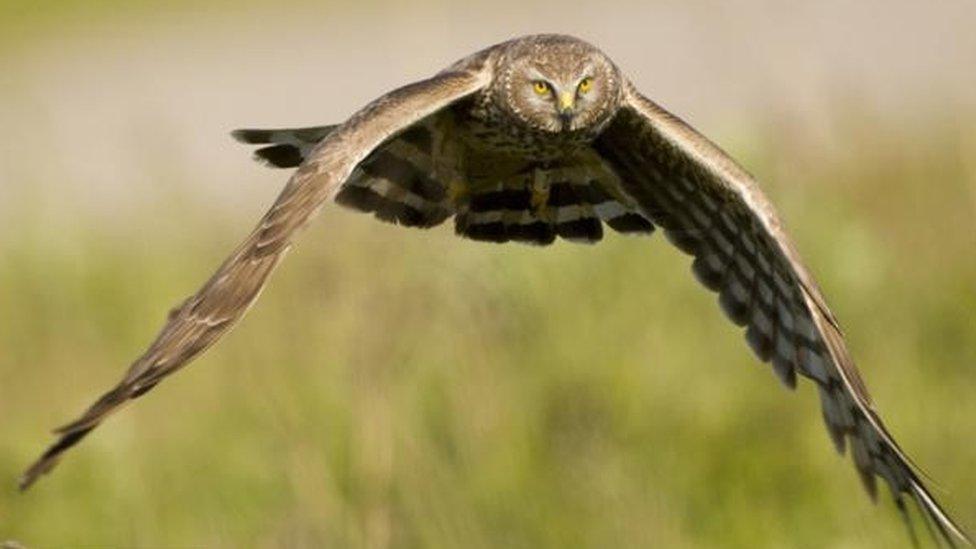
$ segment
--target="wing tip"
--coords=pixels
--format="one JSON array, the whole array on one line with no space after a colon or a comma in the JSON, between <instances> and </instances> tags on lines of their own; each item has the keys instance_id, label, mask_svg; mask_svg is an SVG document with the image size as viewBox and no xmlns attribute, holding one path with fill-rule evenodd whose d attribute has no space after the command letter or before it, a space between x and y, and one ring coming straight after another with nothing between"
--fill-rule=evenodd
<instances>
[{"instance_id":1,"label":"wing tip","mask_svg":"<svg viewBox=\"0 0 976 549\"><path fill-rule=\"evenodd\" d=\"M50 467L43 471L37 469L41 462L37 462L17 480L17 488L18 492L23 493L27 492L37 479L48 471Z\"/></svg>"},{"instance_id":2,"label":"wing tip","mask_svg":"<svg viewBox=\"0 0 976 549\"><path fill-rule=\"evenodd\" d=\"M60 451L52 453L56 446L53 446L32 464L19 478L17 482L17 488L20 493L26 492L39 478L48 473L53 469L59 460L60 456Z\"/></svg>"},{"instance_id":3,"label":"wing tip","mask_svg":"<svg viewBox=\"0 0 976 549\"><path fill-rule=\"evenodd\" d=\"M953 540L960 542L969 547L976 547L976 541L958 524L954 521L929 492L927 488L917 479L913 478L908 480L912 496L921 508L923 515L933 520L940 533L951 546L955 546Z\"/></svg>"},{"instance_id":4,"label":"wing tip","mask_svg":"<svg viewBox=\"0 0 976 549\"><path fill-rule=\"evenodd\" d=\"M246 144L264 144L271 143L271 136L273 132L269 130L246 128L232 130L230 133L231 137L238 142Z\"/></svg>"},{"instance_id":5,"label":"wing tip","mask_svg":"<svg viewBox=\"0 0 976 549\"><path fill-rule=\"evenodd\" d=\"M304 157L300 148L290 144L275 144L257 149L253 154L253 159L267 166L277 168L292 168L297 167L304 161Z\"/></svg>"},{"instance_id":6,"label":"wing tip","mask_svg":"<svg viewBox=\"0 0 976 549\"><path fill-rule=\"evenodd\" d=\"M56 466L64 452L76 444L97 426L98 422L92 423L80 420L54 430L61 437L48 448L23 474L18 480L18 490L23 493L42 476L48 473ZM78 427L72 428L76 423Z\"/></svg>"}]
</instances>

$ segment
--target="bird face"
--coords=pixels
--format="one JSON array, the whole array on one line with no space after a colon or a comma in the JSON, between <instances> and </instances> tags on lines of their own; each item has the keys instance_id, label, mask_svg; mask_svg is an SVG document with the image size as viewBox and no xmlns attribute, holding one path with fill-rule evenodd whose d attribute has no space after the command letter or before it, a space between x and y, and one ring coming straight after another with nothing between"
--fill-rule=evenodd
<instances>
[{"instance_id":1,"label":"bird face","mask_svg":"<svg viewBox=\"0 0 976 549\"><path fill-rule=\"evenodd\" d=\"M619 80L614 66L599 52L561 51L557 48L552 48L543 55L528 55L511 63L505 83L504 102L516 119L536 130L553 133L582 131L599 125L611 117L616 107L619 95Z\"/></svg>"},{"instance_id":2,"label":"bird face","mask_svg":"<svg viewBox=\"0 0 976 549\"><path fill-rule=\"evenodd\" d=\"M567 79L544 75L541 71L530 71L533 105L536 111L541 111L547 119L546 128L557 128L565 131L571 129L577 114L577 109L583 110L590 99L589 95L593 90L594 78L585 71Z\"/></svg>"}]
</instances>

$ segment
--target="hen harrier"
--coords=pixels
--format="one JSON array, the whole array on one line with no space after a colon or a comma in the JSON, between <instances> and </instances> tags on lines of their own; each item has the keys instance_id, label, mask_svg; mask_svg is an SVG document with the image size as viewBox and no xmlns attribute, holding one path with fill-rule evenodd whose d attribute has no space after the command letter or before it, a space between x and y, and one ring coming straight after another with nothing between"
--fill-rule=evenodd
<instances>
[{"instance_id":1,"label":"hen harrier","mask_svg":"<svg viewBox=\"0 0 976 549\"><path fill-rule=\"evenodd\" d=\"M244 143L263 145L255 155L275 167L298 167L275 202L246 239L197 292L171 311L158 337L132 365L120 383L94 403L80 418L56 431L60 438L26 471L19 484L24 490L55 465L60 457L122 405L143 394L212 345L243 317L298 234L330 199L390 222L413 227L433 227L453 216L457 234L476 240L550 245L557 237L588 244L602 239L603 224L620 233L651 234L658 225L671 242L694 257L692 269L702 283L717 293L724 312L745 330L747 342L762 361L768 362L785 385L793 388L798 374L817 384L828 431L840 453L849 444L854 463L867 492L876 499L876 478L886 481L902 514L908 520L906 498L914 501L945 542L972 542L931 496L919 473L885 428L845 346L838 324L768 201L750 175L709 140L640 94L607 56L589 44L565 35L536 35L505 42L469 56L431 77L385 94L339 125L285 130L237 130L233 135Z\"/></svg>"}]
</instances>

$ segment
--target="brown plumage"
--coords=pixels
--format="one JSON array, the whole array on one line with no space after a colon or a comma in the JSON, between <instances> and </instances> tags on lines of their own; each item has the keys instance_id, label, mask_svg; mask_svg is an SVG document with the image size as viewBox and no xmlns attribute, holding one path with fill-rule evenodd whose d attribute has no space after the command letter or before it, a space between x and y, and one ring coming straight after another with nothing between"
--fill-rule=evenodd
<instances>
[{"instance_id":1,"label":"brown plumage","mask_svg":"<svg viewBox=\"0 0 976 549\"><path fill-rule=\"evenodd\" d=\"M577 38L539 34L502 43L465 58L430 79L400 88L374 101L341 125L275 130L239 130L233 135L242 142L263 145L254 155L275 167L298 167L282 193L251 234L198 292L172 311L160 334L119 383L73 422L57 430L60 437L22 477L22 490L55 465L60 456L122 405L144 393L213 344L245 314L300 230L331 199L389 222L427 228L454 217L456 233L476 240L549 244L557 237L583 242L597 242L605 224L621 233L650 234L657 225L676 246L694 256L693 271L703 284L717 293L724 312L745 330L748 344L790 388L799 375L818 384L826 426L839 452L850 447L856 469L873 499L879 477L887 484L907 520L906 497L916 503L943 542L972 542L939 506L914 467L883 425L844 343L840 328L771 205L750 175L705 137L637 92L603 53Z\"/></svg>"}]
</instances>

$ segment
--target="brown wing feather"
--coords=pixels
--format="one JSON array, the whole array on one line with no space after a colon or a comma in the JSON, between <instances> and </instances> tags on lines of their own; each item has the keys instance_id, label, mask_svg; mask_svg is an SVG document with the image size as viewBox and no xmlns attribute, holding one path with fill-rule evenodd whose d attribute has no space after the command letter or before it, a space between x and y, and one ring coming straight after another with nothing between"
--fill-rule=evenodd
<instances>
[{"instance_id":1,"label":"brown wing feather","mask_svg":"<svg viewBox=\"0 0 976 549\"><path fill-rule=\"evenodd\" d=\"M884 479L891 489L900 510L905 511L904 498L906 494L919 505L926 520L934 523L945 541L972 543L959 526L943 511L919 478L919 473L893 439L878 416L845 345L840 329L808 270L804 266L772 206L750 175L717 147L679 119L637 93L628 82L621 111L594 145L620 176L624 192L633 197L641 209L681 249L695 256L693 271L706 287L718 292L721 306L733 321L746 328L746 338L760 359L770 362L787 387L794 386L797 373L818 383L825 422L839 452L849 443L856 468L871 497L876 498L876 477Z\"/></svg>"},{"instance_id":2,"label":"brown wing feather","mask_svg":"<svg viewBox=\"0 0 976 549\"><path fill-rule=\"evenodd\" d=\"M165 377L182 367L214 343L240 320L259 295L270 275L290 247L297 232L309 222L360 162L377 146L419 120L484 87L490 79L490 72L482 54L474 56L429 79L400 88L376 100L354 115L319 143L291 178L278 198L254 230L198 292L171 311L167 322L147 351L134 362L120 383L97 401L78 419L58 429L59 439L21 476L20 489L25 490L40 476L53 468L64 451L74 445L122 405L148 391Z\"/></svg>"}]
</instances>

